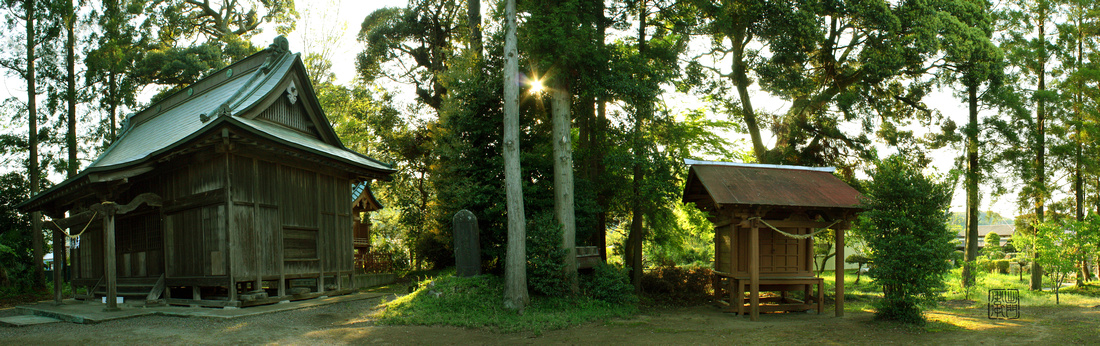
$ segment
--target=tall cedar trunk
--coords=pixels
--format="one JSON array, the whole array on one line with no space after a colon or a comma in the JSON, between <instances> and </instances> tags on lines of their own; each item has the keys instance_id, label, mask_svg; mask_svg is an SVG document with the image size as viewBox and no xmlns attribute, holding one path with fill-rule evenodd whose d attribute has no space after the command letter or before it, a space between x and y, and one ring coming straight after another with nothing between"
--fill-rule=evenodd
<instances>
[{"instance_id":1,"label":"tall cedar trunk","mask_svg":"<svg viewBox=\"0 0 1100 346\"><path fill-rule=\"evenodd\" d=\"M609 208L610 190L602 182L605 171L604 160L606 144L605 136L608 131L608 123L606 115L606 93L601 92L596 105L596 115L593 132L594 152L592 159L595 164L593 181L598 186L596 201L600 210L596 215L597 226L594 245L598 247L601 256L601 260L606 262L607 258L606 246L607 212ZM605 48L607 22L604 12L604 5L602 1L598 4L599 35L597 45L602 53ZM602 75L608 61L600 61L598 75Z\"/></svg>"},{"instance_id":2,"label":"tall cedar trunk","mask_svg":"<svg viewBox=\"0 0 1100 346\"><path fill-rule=\"evenodd\" d=\"M505 268L505 281L504 304L506 309L522 311L529 302L529 298L526 280L525 217L521 176L518 127L518 67L515 0L506 0L506 21L504 83L503 88L504 97L503 146L508 223L507 250Z\"/></svg>"},{"instance_id":3,"label":"tall cedar trunk","mask_svg":"<svg viewBox=\"0 0 1100 346\"><path fill-rule=\"evenodd\" d=\"M600 167L603 159L600 137L606 130L602 125L601 116L604 110L603 97L594 96L595 92L591 92L578 103L580 112L577 116L579 138L578 148L582 148L583 155L581 166L578 170L582 176L595 190L597 204L600 210L596 215L596 223L586 243L597 247L601 260L606 261L606 231L605 220L606 214L603 210L607 209L603 196L606 190L600 182L602 175ZM604 6L601 1L594 6L593 13L597 19L597 24L601 30L595 40L598 50L602 52L606 28L603 17ZM596 64L590 73L597 76L602 75L605 63L601 62Z\"/></svg>"},{"instance_id":4,"label":"tall cedar trunk","mask_svg":"<svg viewBox=\"0 0 1100 346\"><path fill-rule=\"evenodd\" d=\"M68 105L67 120L67 132L66 139L68 156L67 175L70 178L76 175L79 167L77 160L77 154L78 150L76 140L76 119L75 115L76 111L75 54L75 9L73 5L73 0L68 0L68 17L66 21L67 40L66 44L67 86L67 101Z\"/></svg>"},{"instance_id":5,"label":"tall cedar trunk","mask_svg":"<svg viewBox=\"0 0 1100 346\"><path fill-rule=\"evenodd\" d=\"M978 224L978 191L979 182L978 151L977 135L979 130L978 123L977 82L968 87L969 121L969 127L967 133L967 157L968 161L966 179L967 205L967 231L965 239L965 258L967 262L973 263L977 258ZM973 284L973 275L970 266L964 266L963 274L964 284L968 286Z\"/></svg>"},{"instance_id":6,"label":"tall cedar trunk","mask_svg":"<svg viewBox=\"0 0 1100 346\"><path fill-rule=\"evenodd\" d=\"M116 126L117 108L120 102L118 95L117 70L121 62L117 61L113 61L108 71L107 91L109 126L108 135L108 144L113 143L117 136L116 131ZM109 18L119 18L120 6L117 0L104 1L105 10ZM117 39L120 35L117 23L109 20L110 25L106 25L107 36L112 40Z\"/></svg>"},{"instance_id":7,"label":"tall cedar trunk","mask_svg":"<svg viewBox=\"0 0 1100 346\"><path fill-rule=\"evenodd\" d=\"M744 120L752 141L754 153L759 163L769 163L765 156L767 150L763 144L757 118L752 105L750 96L747 89L749 85L745 56L746 45L750 38L745 27L734 28L734 33L730 38L733 44L732 75L739 97L742 109L742 116Z\"/></svg>"},{"instance_id":8,"label":"tall cedar trunk","mask_svg":"<svg viewBox=\"0 0 1100 346\"><path fill-rule=\"evenodd\" d=\"M565 274L573 292L577 292L576 274L577 270L575 233L576 229L574 199L574 188L571 127L570 122L571 93L567 81L562 75L555 79L554 86L551 90L552 118L552 131L554 166L555 214L563 229L562 247L565 251Z\"/></svg>"},{"instance_id":9,"label":"tall cedar trunk","mask_svg":"<svg viewBox=\"0 0 1100 346\"><path fill-rule=\"evenodd\" d=\"M73 0L68 0L65 22L67 37L66 47L67 83L67 130L66 139L68 159L66 170L68 179L74 177L78 170L75 115L76 109L75 56L75 9L73 5ZM61 303L62 299L63 274L67 265L65 248L64 243L65 237L60 229L54 229L53 233L54 273L54 290L56 303Z\"/></svg>"},{"instance_id":10,"label":"tall cedar trunk","mask_svg":"<svg viewBox=\"0 0 1100 346\"><path fill-rule=\"evenodd\" d=\"M1036 141L1036 174L1035 213L1037 222L1041 223L1045 221L1045 199L1046 195L1045 174L1045 122L1046 118L1045 101L1040 94L1045 92L1045 67L1046 57L1045 50L1040 48L1039 67L1038 74L1039 80L1036 95L1037 136ZM1032 260L1030 290L1041 290L1042 271L1040 266L1037 262L1037 256ZM1039 13L1038 34L1041 41L1045 42L1045 13Z\"/></svg>"},{"instance_id":11,"label":"tall cedar trunk","mask_svg":"<svg viewBox=\"0 0 1100 346\"><path fill-rule=\"evenodd\" d=\"M25 0L24 5L26 20L26 47L27 61L26 70L28 119L29 164L28 172L31 188L31 196L35 195L39 192L40 178L38 154L36 99L35 50L35 4L35 0ZM41 212L32 212L32 248L34 260L34 285L38 288L45 288L45 275L42 260L44 256L44 241L41 230Z\"/></svg>"},{"instance_id":12,"label":"tall cedar trunk","mask_svg":"<svg viewBox=\"0 0 1100 346\"><path fill-rule=\"evenodd\" d=\"M118 90L115 71L109 72L108 81L109 107L109 143L113 143L117 136L116 130L117 126L116 125L117 109L119 102L117 95Z\"/></svg>"},{"instance_id":13,"label":"tall cedar trunk","mask_svg":"<svg viewBox=\"0 0 1100 346\"><path fill-rule=\"evenodd\" d=\"M643 221L644 209L642 204L641 183L644 178L644 173L641 166L641 162L643 158L641 141L642 121L643 117L647 117L650 110L648 100L639 100L636 106L633 128L633 152L634 158L632 166L632 185L631 222L627 240L627 263L632 269L631 280L637 294L641 292L641 281L643 270L643 260L644 228ZM639 15L638 50L644 62L647 50L645 33L647 18L646 4L644 0L640 2Z\"/></svg>"},{"instance_id":14,"label":"tall cedar trunk","mask_svg":"<svg viewBox=\"0 0 1100 346\"><path fill-rule=\"evenodd\" d=\"M1083 86L1080 79L1078 79L1074 93L1074 109L1075 129L1074 142L1075 146L1074 157L1074 181L1075 203L1075 215L1077 221L1084 221L1084 198L1082 168L1082 155L1081 106L1082 99L1081 94ZM1077 46L1075 68L1075 72L1079 72L1082 59L1083 59L1083 39L1081 23L1081 18L1076 18L1077 36ZM1081 280L1077 280L1077 285L1080 286L1091 279L1090 260L1090 256L1084 256L1081 266L1080 274Z\"/></svg>"},{"instance_id":15,"label":"tall cedar trunk","mask_svg":"<svg viewBox=\"0 0 1100 346\"><path fill-rule=\"evenodd\" d=\"M468 0L467 3L469 32L470 49L474 51L478 56L482 55L483 44L482 43L481 20L480 7L480 0Z\"/></svg>"},{"instance_id":16,"label":"tall cedar trunk","mask_svg":"<svg viewBox=\"0 0 1100 346\"><path fill-rule=\"evenodd\" d=\"M1081 113L1083 84L1078 77L1074 94L1075 140L1075 151L1074 160L1075 164L1074 173L1075 211L1076 217L1078 221L1083 221L1085 216L1084 209L1084 191L1082 169L1082 157L1083 145L1081 123ZM1075 68L1079 73L1083 58L1083 35L1080 17L1077 21L1077 56Z\"/></svg>"}]
</instances>

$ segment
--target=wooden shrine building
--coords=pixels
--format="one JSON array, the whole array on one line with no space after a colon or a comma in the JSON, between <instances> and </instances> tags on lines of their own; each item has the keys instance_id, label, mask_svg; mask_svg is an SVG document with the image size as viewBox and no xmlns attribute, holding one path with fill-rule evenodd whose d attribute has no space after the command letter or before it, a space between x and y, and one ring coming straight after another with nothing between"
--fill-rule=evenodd
<instances>
[{"instance_id":1,"label":"wooden shrine building","mask_svg":"<svg viewBox=\"0 0 1100 346\"><path fill-rule=\"evenodd\" d=\"M843 316L843 284L844 232L860 210L860 193L831 174L835 169L685 160L690 167L682 201L695 203L696 207L706 212L715 229L715 299L729 311L743 314L748 310L753 321L757 320L760 311L804 311L814 308L821 314L823 304L823 280L813 274L813 236L824 229L834 229L836 240L836 316ZM776 297L760 298L760 291L778 292ZM801 299L797 298L792 292L801 292Z\"/></svg>"},{"instance_id":2,"label":"wooden shrine building","mask_svg":"<svg viewBox=\"0 0 1100 346\"><path fill-rule=\"evenodd\" d=\"M367 188L353 197L354 184L387 178L395 169L344 147L319 104L299 54L289 52L287 40L280 36L270 47L218 71L135 114L127 116L118 139L93 163L75 176L21 204L22 211L40 211L53 220L44 222L44 229L68 228L67 233L78 236L71 242L73 286L89 288L90 298L108 297L109 308L114 308L114 295L134 294L140 300L202 306L246 306L349 292L353 277L354 212L379 207Z\"/></svg>"}]
</instances>

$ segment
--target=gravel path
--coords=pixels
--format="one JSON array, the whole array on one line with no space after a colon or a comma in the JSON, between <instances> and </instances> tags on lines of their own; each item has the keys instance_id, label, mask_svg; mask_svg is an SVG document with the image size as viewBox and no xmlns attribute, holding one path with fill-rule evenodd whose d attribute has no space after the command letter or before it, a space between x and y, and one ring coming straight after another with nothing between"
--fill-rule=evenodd
<instances>
[{"instance_id":1,"label":"gravel path","mask_svg":"<svg viewBox=\"0 0 1100 346\"><path fill-rule=\"evenodd\" d=\"M311 342L310 334L323 335L327 329L371 327L375 323L370 317L384 297L344 302L289 311L226 320L210 318L188 318L161 316L146 316L88 325L65 323L59 323L22 327L0 327L0 344L40 343L45 342L64 344L233 344L288 343L295 344ZM16 315L14 309L0 310L0 316Z\"/></svg>"}]
</instances>

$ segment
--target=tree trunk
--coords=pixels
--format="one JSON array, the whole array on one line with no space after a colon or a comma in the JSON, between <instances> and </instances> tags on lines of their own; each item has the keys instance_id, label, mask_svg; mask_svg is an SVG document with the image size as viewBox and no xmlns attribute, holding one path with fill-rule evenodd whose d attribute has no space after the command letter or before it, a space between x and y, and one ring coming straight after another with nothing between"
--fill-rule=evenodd
<instances>
[{"instance_id":1,"label":"tree trunk","mask_svg":"<svg viewBox=\"0 0 1100 346\"><path fill-rule=\"evenodd\" d=\"M758 163L770 163L765 156L767 149L763 144L758 122L757 118L755 114L747 88L750 84L747 75L747 63L744 55L748 39L745 27L734 28L734 33L730 36L733 46L732 78L738 93L742 111L742 116L750 135L753 145L754 154L757 159Z\"/></svg>"},{"instance_id":2,"label":"tree trunk","mask_svg":"<svg viewBox=\"0 0 1100 346\"><path fill-rule=\"evenodd\" d=\"M978 151L977 135L979 130L978 117L977 89L979 85L972 85L968 87L969 125L967 132L967 154L968 162L966 178L967 204L967 231L965 239L965 261L973 263L977 258L978 225L978 190L979 182ZM962 272L964 285L969 286L973 284L973 275L971 266L967 265Z\"/></svg>"},{"instance_id":3,"label":"tree trunk","mask_svg":"<svg viewBox=\"0 0 1100 346\"><path fill-rule=\"evenodd\" d=\"M631 221L627 241L626 263L632 268L631 281L635 288L635 293L641 293L641 280L644 266L643 261L644 227L643 222L644 209L642 198L641 183L645 177L640 163L644 158L641 140L641 134L644 117L648 117L650 111L649 100L638 100L639 104L635 105L635 113L633 126L632 151L634 157L632 167L632 178ZM639 15L638 48L639 54L644 61L648 52L645 32L647 19L647 10L645 1L639 1Z\"/></svg>"},{"instance_id":4,"label":"tree trunk","mask_svg":"<svg viewBox=\"0 0 1100 346\"><path fill-rule=\"evenodd\" d=\"M28 173L32 196L39 192L40 182L40 177L38 155L38 148L36 100L35 51L36 44L35 39L35 0L25 0L24 5L26 20L26 45L27 63L26 68L28 123L29 162ZM34 260L34 286L41 289L45 287L45 275L43 266L44 248L44 241L41 228L41 212L32 212L32 248Z\"/></svg>"},{"instance_id":5,"label":"tree trunk","mask_svg":"<svg viewBox=\"0 0 1100 346\"><path fill-rule=\"evenodd\" d=\"M119 102L118 95L118 89L116 77L117 74L113 71L109 72L108 81L109 105L109 137L108 144L113 143L117 136L116 128L117 129L116 121L117 115L117 109Z\"/></svg>"},{"instance_id":6,"label":"tree trunk","mask_svg":"<svg viewBox=\"0 0 1100 346\"><path fill-rule=\"evenodd\" d=\"M643 217L644 213L640 188L640 184L644 176L639 165L635 163L633 170L632 197L631 212L631 220L626 247L626 263L631 269L631 281L635 288L635 293L641 293L641 280L643 272L643 253L642 249L644 242L644 234Z\"/></svg>"},{"instance_id":7,"label":"tree trunk","mask_svg":"<svg viewBox=\"0 0 1100 346\"><path fill-rule=\"evenodd\" d=\"M112 61L108 72L107 91L109 125L107 143L108 146L113 143L117 136L116 129L117 108L120 102L118 95L118 88L117 75L121 61ZM121 11L120 6L117 0L104 1L105 12L109 18L118 18ZM112 22L106 29L108 40L117 40L120 35L118 24Z\"/></svg>"},{"instance_id":8,"label":"tree trunk","mask_svg":"<svg viewBox=\"0 0 1100 346\"><path fill-rule=\"evenodd\" d=\"M75 9L73 5L73 0L68 0L68 17L66 21L67 40L66 44L67 86L67 101L68 105L67 124L67 132L66 139L68 156L67 177L70 178L76 175L79 168L79 164L77 160L77 154L78 150L76 140L76 99L75 46Z\"/></svg>"},{"instance_id":9,"label":"tree trunk","mask_svg":"<svg viewBox=\"0 0 1100 346\"><path fill-rule=\"evenodd\" d=\"M67 36L66 47L66 62L67 72L66 76L67 88L67 126L66 141L68 160L66 167L67 178L73 178L77 173L79 164L77 160L76 123L76 112L75 35L74 25L76 15L73 0L69 0L66 9L65 27ZM60 229L52 229L53 239L53 245L54 263L53 267L54 297L56 305L62 303L62 292L66 262L66 251L64 243L65 237Z\"/></svg>"},{"instance_id":10,"label":"tree trunk","mask_svg":"<svg viewBox=\"0 0 1100 346\"><path fill-rule=\"evenodd\" d=\"M518 67L515 0L506 0L506 22L504 84L503 152L504 156L508 227L507 250L505 268L505 280L504 307L511 310L522 311L530 301L526 281L525 217L521 179L518 127Z\"/></svg>"},{"instance_id":11,"label":"tree trunk","mask_svg":"<svg viewBox=\"0 0 1100 346\"><path fill-rule=\"evenodd\" d=\"M1084 191L1082 170L1083 150L1083 145L1081 123L1082 119L1081 114L1083 85L1081 79L1077 79L1076 88L1074 95L1075 141L1074 166L1075 213L1078 221L1084 221ZM1080 67L1083 56L1083 36L1080 18L1077 27L1077 56L1075 68L1076 72L1080 72Z\"/></svg>"},{"instance_id":12,"label":"tree trunk","mask_svg":"<svg viewBox=\"0 0 1100 346\"><path fill-rule=\"evenodd\" d=\"M565 273L573 293L578 291L576 279L577 266L575 233L576 229L574 199L574 187L571 130L570 120L571 94L569 86L562 75L555 79L555 86L551 89L552 117L552 135L553 141L555 214L563 229L562 247L565 251Z\"/></svg>"},{"instance_id":13,"label":"tree trunk","mask_svg":"<svg viewBox=\"0 0 1100 346\"><path fill-rule=\"evenodd\" d=\"M468 0L467 3L469 32L469 39L470 49L474 51L480 57L482 54L483 47L482 40L481 23L480 4L480 0Z\"/></svg>"},{"instance_id":14,"label":"tree trunk","mask_svg":"<svg viewBox=\"0 0 1100 346\"><path fill-rule=\"evenodd\" d=\"M595 238L602 261L606 262L607 258L606 245L607 213L610 197L609 189L602 182L606 170L604 164L605 151L606 145L605 136L608 131L608 123L606 115L606 96L602 92L596 102L596 116L593 123L593 151L592 160L595 164L593 173L594 177L592 181L598 185L597 191L596 202L600 209L596 216L597 220L597 228ZM602 1L598 5L600 31L597 44L600 51L604 51L606 35L607 23L604 13L604 6ZM599 73L604 73L607 61L601 61Z\"/></svg>"},{"instance_id":15,"label":"tree trunk","mask_svg":"<svg viewBox=\"0 0 1100 346\"><path fill-rule=\"evenodd\" d=\"M1036 101L1037 128L1036 171L1035 213L1037 222L1041 223L1045 221L1045 199L1046 195L1045 176L1045 122L1046 118L1045 101L1040 94L1045 91L1045 50L1040 47L1040 61L1038 74L1039 80ZM1041 290L1041 266L1037 263L1038 253L1031 263L1032 272L1030 290ZM1038 28L1039 39L1045 43L1045 15L1041 13Z\"/></svg>"}]
</instances>

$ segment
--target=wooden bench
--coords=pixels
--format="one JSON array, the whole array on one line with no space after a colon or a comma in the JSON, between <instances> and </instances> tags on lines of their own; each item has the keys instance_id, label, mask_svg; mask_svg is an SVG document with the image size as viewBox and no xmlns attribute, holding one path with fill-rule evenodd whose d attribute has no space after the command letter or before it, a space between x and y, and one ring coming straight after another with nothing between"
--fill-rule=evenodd
<instances>
[{"instance_id":1,"label":"wooden bench","mask_svg":"<svg viewBox=\"0 0 1100 346\"><path fill-rule=\"evenodd\" d=\"M822 314L823 306L823 279L816 277L796 277L762 276L759 282L759 288L760 292L769 291L780 291L780 297L760 298L760 303L776 303L766 305L762 304L758 307L760 312L789 311L805 311L815 307L818 314ZM735 312L739 315L743 315L751 309L749 296L744 295L749 292L750 278L746 276L738 276L716 271L716 275L729 279L726 289L729 294L729 302L726 309L727 312ZM804 300L798 300L787 296L788 291L804 291ZM816 286L816 294L812 294L814 286Z\"/></svg>"}]
</instances>

